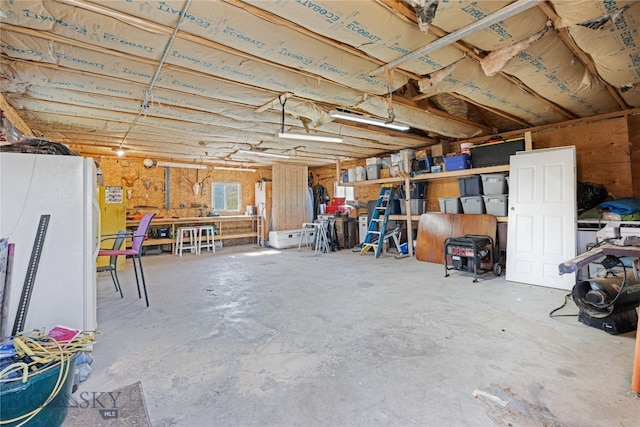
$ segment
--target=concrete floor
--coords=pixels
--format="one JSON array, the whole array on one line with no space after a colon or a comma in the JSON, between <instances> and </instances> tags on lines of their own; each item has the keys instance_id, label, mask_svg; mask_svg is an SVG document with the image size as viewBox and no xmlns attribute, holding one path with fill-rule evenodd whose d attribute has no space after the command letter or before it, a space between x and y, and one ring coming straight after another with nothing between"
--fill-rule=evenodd
<instances>
[{"instance_id":1,"label":"concrete floor","mask_svg":"<svg viewBox=\"0 0 640 427\"><path fill-rule=\"evenodd\" d=\"M249 245L225 248L217 253L148 256L144 258L150 295L150 309L136 296L131 261L120 275L126 298L119 299L108 275L99 275L99 336L94 349L93 372L79 391L107 391L141 381L153 426L367 426L371 425L466 426L640 426L640 397L630 390L635 333L612 335L579 323L576 317L549 318L549 312L563 303L566 291L509 282L486 273L476 285L470 276L455 271L445 280L443 266L385 255L378 259L346 250L314 256L312 251L262 249ZM573 302L557 314L578 313Z\"/></svg>"}]
</instances>

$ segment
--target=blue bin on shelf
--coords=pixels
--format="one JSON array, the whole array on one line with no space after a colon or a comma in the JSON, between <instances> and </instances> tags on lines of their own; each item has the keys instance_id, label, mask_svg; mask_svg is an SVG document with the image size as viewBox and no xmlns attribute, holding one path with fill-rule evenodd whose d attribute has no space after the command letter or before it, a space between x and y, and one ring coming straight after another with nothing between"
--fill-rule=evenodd
<instances>
[{"instance_id":1,"label":"blue bin on shelf","mask_svg":"<svg viewBox=\"0 0 640 427\"><path fill-rule=\"evenodd\" d=\"M451 171L469 169L471 166L471 159L470 155L466 154L459 154L461 155L450 156L444 157L445 171Z\"/></svg>"}]
</instances>

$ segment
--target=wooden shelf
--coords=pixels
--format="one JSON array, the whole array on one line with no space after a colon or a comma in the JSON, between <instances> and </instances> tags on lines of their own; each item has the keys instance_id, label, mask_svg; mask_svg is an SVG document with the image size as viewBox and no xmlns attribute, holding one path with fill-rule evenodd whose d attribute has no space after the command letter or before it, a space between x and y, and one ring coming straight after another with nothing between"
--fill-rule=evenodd
<instances>
[{"instance_id":1,"label":"wooden shelf","mask_svg":"<svg viewBox=\"0 0 640 427\"><path fill-rule=\"evenodd\" d=\"M482 174L486 174L504 172L509 172L509 165L499 165L497 166L491 166L487 167L466 169L454 171L434 173L429 173L421 174L411 178L411 181L416 182L450 178L458 178Z\"/></svg>"},{"instance_id":2,"label":"wooden shelf","mask_svg":"<svg viewBox=\"0 0 640 427\"><path fill-rule=\"evenodd\" d=\"M215 238L220 240L229 239L250 238L255 238L259 235L258 234L257 232L251 232L247 233L239 233L224 235L225 234L220 235L216 235Z\"/></svg>"},{"instance_id":3,"label":"wooden shelf","mask_svg":"<svg viewBox=\"0 0 640 427\"><path fill-rule=\"evenodd\" d=\"M421 174L408 178L412 182L419 182L439 179L456 178L471 176L481 174L504 172L509 171L509 165L498 165L486 167L466 169L446 172L428 173ZM398 176L399 177L394 177L382 179L347 182L343 182L339 185L346 186L353 186L357 187L362 186L379 185L391 183L400 183L404 182L406 178Z\"/></svg>"},{"instance_id":4,"label":"wooden shelf","mask_svg":"<svg viewBox=\"0 0 640 427\"><path fill-rule=\"evenodd\" d=\"M399 221L406 220L408 216L404 215L400 214L401 215L389 215L389 220L394 220ZM506 216L497 216L496 218L497 222L508 222L508 217ZM419 221L421 215L411 215L411 220L414 221ZM433 212L436 213L441 213L439 212Z\"/></svg>"},{"instance_id":5,"label":"wooden shelf","mask_svg":"<svg viewBox=\"0 0 640 427\"><path fill-rule=\"evenodd\" d=\"M398 183L402 182L406 179L399 176L397 177L393 177L380 179L370 180L357 181L341 182L340 185L343 186L360 186L379 185L391 183Z\"/></svg>"}]
</instances>

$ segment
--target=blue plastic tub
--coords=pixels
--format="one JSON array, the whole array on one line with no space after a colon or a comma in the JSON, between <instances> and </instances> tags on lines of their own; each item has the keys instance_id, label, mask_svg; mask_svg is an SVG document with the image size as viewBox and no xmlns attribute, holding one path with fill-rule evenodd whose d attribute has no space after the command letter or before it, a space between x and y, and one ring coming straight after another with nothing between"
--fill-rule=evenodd
<instances>
[{"instance_id":1,"label":"blue plastic tub","mask_svg":"<svg viewBox=\"0 0 640 427\"><path fill-rule=\"evenodd\" d=\"M450 171L468 169L471 167L471 159L470 155L466 154L460 154L460 155L444 157L445 170Z\"/></svg>"}]
</instances>

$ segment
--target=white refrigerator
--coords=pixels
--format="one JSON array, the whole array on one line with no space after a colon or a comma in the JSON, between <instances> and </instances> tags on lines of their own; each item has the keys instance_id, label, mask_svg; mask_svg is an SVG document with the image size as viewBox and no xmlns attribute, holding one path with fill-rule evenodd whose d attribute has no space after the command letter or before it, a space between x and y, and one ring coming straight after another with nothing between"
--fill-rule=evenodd
<instances>
[{"instance_id":1,"label":"white refrigerator","mask_svg":"<svg viewBox=\"0 0 640 427\"><path fill-rule=\"evenodd\" d=\"M96 167L93 159L78 156L12 153L2 152L0 158L0 238L5 238L16 245L9 298L7 323L3 325L2 335L7 336L11 334L26 278L41 216L49 213L50 218L42 246L29 304L24 321L24 330L44 327L47 331L57 324L84 330L92 330L97 328L96 275L96 261L100 237L100 212L97 199Z\"/></svg>"}]
</instances>

